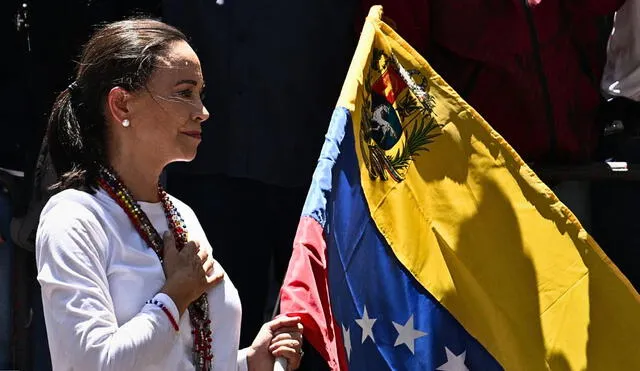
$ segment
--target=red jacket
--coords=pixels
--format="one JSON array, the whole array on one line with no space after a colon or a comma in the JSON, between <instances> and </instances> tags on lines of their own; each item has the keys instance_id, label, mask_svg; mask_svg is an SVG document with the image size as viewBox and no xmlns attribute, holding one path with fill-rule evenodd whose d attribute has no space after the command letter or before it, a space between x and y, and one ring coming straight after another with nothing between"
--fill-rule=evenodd
<instances>
[{"instance_id":1,"label":"red jacket","mask_svg":"<svg viewBox=\"0 0 640 371\"><path fill-rule=\"evenodd\" d=\"M595 117L600 102L599 83L605 59L605 42L598 28L598 21L603 15L612 14L625 0L381 0L375 1L363 0L364 10L375 4L383 5L384 15L394 21L399 34L423 55L440 75L499 132L511 143L526 161L553 163L569 163L589 160L597 143L599 132Z\"/></svg>"}]
</instances>

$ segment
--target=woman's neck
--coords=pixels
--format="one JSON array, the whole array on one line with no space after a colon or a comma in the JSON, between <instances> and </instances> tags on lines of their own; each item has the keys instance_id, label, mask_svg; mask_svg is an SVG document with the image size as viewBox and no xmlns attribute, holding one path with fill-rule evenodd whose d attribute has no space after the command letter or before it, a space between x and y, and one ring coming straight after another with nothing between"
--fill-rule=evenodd
<instances>
[{"instance_id":1,"label":"woman's neck","mask_svg":"<svg viewBox=\"0 0 640 371\"><path fill-rule=\"evenodd\" d=\"M160 174L162 170L163 166L150 166L148 162L144 161L139 157L133 156L125 160L123 156L116 156L109 161L111 166L136 201L151 202L156 202L160 201L158 191L158 183Z\"/></svg>"}]
</instances>

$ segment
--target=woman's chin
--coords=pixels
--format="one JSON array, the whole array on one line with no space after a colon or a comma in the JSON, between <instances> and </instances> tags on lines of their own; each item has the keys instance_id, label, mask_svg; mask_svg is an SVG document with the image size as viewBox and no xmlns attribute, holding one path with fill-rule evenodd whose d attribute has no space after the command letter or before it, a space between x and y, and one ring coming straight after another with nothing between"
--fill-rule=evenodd
<instances>
[{"instance_id":1,"label":"woman's chin","mask_svg":"<svg viewBox=\"0 0 640 371\"><path fill-rule=\"evenodd\" d=\"M196 156L197 152L197 151L194 150L193 152L189 153L184 153L179 156L175 157L171 162L190 162L194 160Z\"/></svg>"}]
</instances>

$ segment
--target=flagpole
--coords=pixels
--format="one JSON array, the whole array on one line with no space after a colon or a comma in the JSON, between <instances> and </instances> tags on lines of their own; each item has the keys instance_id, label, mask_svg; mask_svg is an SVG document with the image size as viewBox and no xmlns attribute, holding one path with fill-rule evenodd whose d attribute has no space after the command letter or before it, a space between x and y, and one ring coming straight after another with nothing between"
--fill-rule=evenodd
<instances>
[{"instance_id":1,"label":"flagpole","mask_svg":"<svg viewBox=\"0 0 640 371\"><path fill-rule=\"evenodd\" d=\"M273 370L276 371L286 371L287 369L288 363L286 359L282 357L277 357L275 361ZM272 318L275 318L276 316L280 311L280 290L278 290L278 294L276 300L272 314ZM281 289L282 285L280 285Z\"/></svg>"},{"instance_id":2,"label":"flagpole","mask_svg":"<svg viewBox=\"0 0 640 371\"><path fill-rule=\"evenodd\" d=\"M273 370L276 371L286 371L287 369L288 364L286 359L282 357L278 357L275 362Z\"/></svg>"}]
</instances>

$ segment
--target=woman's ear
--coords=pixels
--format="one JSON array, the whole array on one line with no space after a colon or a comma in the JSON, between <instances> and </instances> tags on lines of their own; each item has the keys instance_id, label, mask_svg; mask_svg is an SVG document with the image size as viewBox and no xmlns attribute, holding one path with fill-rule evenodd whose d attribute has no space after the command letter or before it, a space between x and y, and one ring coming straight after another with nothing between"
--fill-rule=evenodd
<instances>
[{"instance_id":1,"label":"woman's ear","mask_svg":"<svg viewBox=\"0 0 640 371\"><path fill-rule=\"evenodd\" d=\"M131 94L123 88L116 86L110 90L107 96L105 115L107 119L112 118L115 122L121 123L128 118L130 114L129 109L129 102L131 98Z\"/></svg>"}]
</instances>

